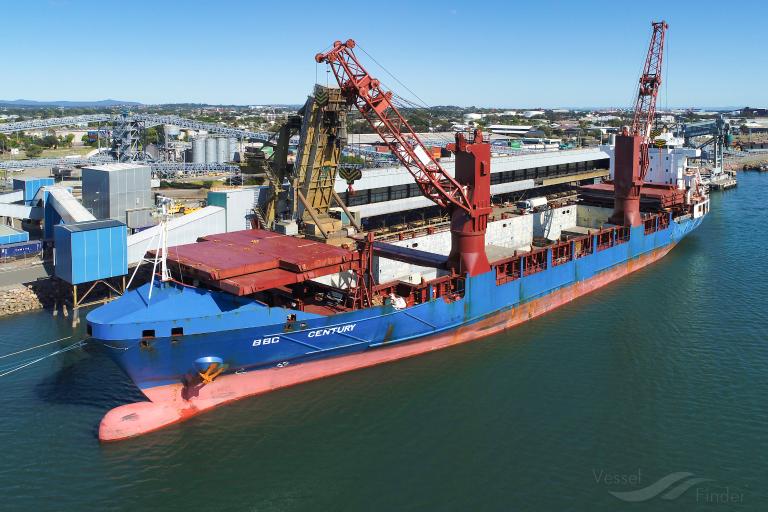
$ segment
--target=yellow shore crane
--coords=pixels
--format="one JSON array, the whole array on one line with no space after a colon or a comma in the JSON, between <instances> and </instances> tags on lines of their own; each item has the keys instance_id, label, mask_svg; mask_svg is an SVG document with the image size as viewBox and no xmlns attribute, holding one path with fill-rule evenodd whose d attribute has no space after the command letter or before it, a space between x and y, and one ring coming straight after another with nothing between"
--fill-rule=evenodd
<instances>
[{"instance_id":1,"label":"yellow shore crane","mask_svg":"<svg viewBox=\"0 0 768 512\"><path fill-rule=\"evenodd\" d=\"M360 229L334 188L343 148L347 141L346 120L347 106L340 89L316 85L313 92L296 117L291 118L281 127L271 164L265 171L271 190L260 220L264 227L273 228L277 221L296 222L305 236L330 241L342 238L347 234L342 230L342 222L330 215L329 210L334 202L342 209L356 229ZM295 161L292 166L288 161L289 139L299 128L299 142Z\"/></svg>"}]
</instances>

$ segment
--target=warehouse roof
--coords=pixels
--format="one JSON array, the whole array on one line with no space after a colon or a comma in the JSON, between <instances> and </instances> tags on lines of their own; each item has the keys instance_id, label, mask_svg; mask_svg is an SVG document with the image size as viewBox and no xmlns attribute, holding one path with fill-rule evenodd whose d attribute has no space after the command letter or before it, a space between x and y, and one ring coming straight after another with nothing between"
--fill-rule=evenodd
<instances>
[{"instance_id":1,"label":"warehouse roof","mask_svg":"<svg viewBox=\"0 0 768 512\"><path fill-rule=\"evenodd\" d=\"M117 162L115 163L111 163L99 165L87 166L83 167L83 169L106 171L110 172L113 171L117 171L129 169L142 168L148 168L148 166L143 164L132 163L122 162Z\"/></svg>"}]
</instances>

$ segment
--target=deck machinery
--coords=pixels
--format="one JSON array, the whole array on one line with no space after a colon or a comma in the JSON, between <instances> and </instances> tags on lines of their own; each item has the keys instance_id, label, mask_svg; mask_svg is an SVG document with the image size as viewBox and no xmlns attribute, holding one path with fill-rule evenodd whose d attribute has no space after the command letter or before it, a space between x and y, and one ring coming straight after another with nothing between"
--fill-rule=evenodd
<instances>
[{"instance_id":1,"label":"deck machinery","mask_svg":"<svg viewBox=\"0 0 768 512\"><path fill-rule=\"evenodd\" d=\"M655 117L657 96L662 82L662 68L665 33L668 26L665 21L652 23L653 31L637 94L632 125L630 128L625 127L616 138L614 176L615 199L614 213L611 219L612 223L633 226L641 225L640 205L641 189L650 164L649 147L651 132Z\"/></svg>"},{"instance_id":2,"label":"deck machinery","mask_svg":"<svg viewBox=\"0 0 768 512\"><path fill-rule=\"evenodd\" d=\"M642 73L639 82L631 126L625 126L616 138L614 154L614 173L613 180L598 184L582 186L579 190L580 199L586 203L601 206L613 205L613 213L608 221L613 224L627 226L639 226L644 222L642 211L656 211L661 210L683 212L687 207L692 195L700 196L699 190L690 190L691 194L671 184L648 183L644 181L650 166L650 158L649 154L656 111L656 103L662 80L663 59L665 36L668 25L665 21L652 22L652 34Z\"/></svg>"}]
</instances>

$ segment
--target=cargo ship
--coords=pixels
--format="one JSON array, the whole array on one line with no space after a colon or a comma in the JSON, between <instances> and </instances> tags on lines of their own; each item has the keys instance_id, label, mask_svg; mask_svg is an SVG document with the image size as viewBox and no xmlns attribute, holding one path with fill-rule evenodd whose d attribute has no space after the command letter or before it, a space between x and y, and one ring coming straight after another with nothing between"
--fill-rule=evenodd
<instances>
[{"instance_id":1,"label":"cargo ship","mask_svg":"<svg viewBox=\"0 0 768 512\"><path fill-rule=\"evenodd\" d=\"M261 300L190 286L177 281L155 282L151 299L149 283L88 314L90 336L104 344L113 358L151 401L125 405L110 411L103 420L98 434L102 440L115 440L135 436L188 418L200 412L234 400L310 380L412 356L498 333L553 309L660 259L702 222L706 201L694 206L702 213L646 215L642 225L630 228L615 226L592 230L558 244L490 262L490 271L474 276L445 275L416 285L399 282L374 285L370 307L357 309L344 303L350 292L306 280L260 291ZM257 272L231 266L227 270L248 274L219 280L225 289L248 292L259 287L250 283L274 286L267 278L279 274L292 281L319 274L329 266L353 268L361 262L355 253L316 242L299 244L302 240L263 231L243 231L206 239L198 244L179 249L180 254L191 255L210 246L222 246L233 252L257 245L272 258L271 268ZM308 258L306 249L316 245L325 250ZM285 271L285 267L305 267L304 272Z\"/></svg>"},{"instance_id":2,"label":"cargo ship","mask_svg":"<svg viewBox=\"0 0 768 512\"><path fill-rule=\"evenodd\" d=\"M163 428L225 403L295 384L413 356L490 336L547 312L659 260L701 223L709 208L709 199L696 173L687 174L682 186L642 183L647 169L649 128L654 115L643 110L646 125L628 127L617 137L612 181L580 187L580 200L540 212L559 224L556 240L534 240L532 215L492 204L490 192L491 148L481 132L459 133L447 149L455 156L455 173L448 174L425 148L391 102L392 94L381 89L355 58L352 41L336 42L330 51L316 58L329 64L348 103L357 107L413 176L423 193L450 215L450 250L439 254L418 248L416 243L405 246L375 240L372 233L358 235L351 244L340 246L255 228L199 238L197 243L160 249L152 255L161 262L159 277L88 314L87 333L108 352L150 401L122 405L107 413L100 424L99 437L105 441L124 439ZM402 262L415 268L433 269L418 280L382 281L374 270L383 262ZM506 248L487 237L489 225L509 228ZM654 94L660 81L640 90L639 95Z\"/></svg>"}]
</instances>

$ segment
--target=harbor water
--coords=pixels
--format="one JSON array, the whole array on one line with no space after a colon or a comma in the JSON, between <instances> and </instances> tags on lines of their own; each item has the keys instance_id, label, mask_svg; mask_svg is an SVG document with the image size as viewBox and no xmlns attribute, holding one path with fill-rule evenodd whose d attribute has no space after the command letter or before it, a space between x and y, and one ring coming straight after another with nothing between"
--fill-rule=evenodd
<instances>
[{"instance_id":1,"label":"harbor water","mask_svg":"<svg viewBox=\"0 0 768 512\"><path fill-rule=\"evenodd\" d=\"M711 212L704 224L659 262L507 333L407 360L321 380L234 403L159 432L119 443L100 444L95 436L100 418L113 407L142 397L105 354L88 347L53 357L1 378L0 510L237 510L260 511L321 510L593 510L767 510L768 498L768 273L765 269L768 234L768 175L741 173L738 188L713 195ZM37 312L0 319L0 355L73 334L68 320ZM54 351L50 346L23 355L30 357ZM0 369L8 366L14 358L1 358ZM82 328L67 343L83 338Z\"/></svg>"}]
</instances>

